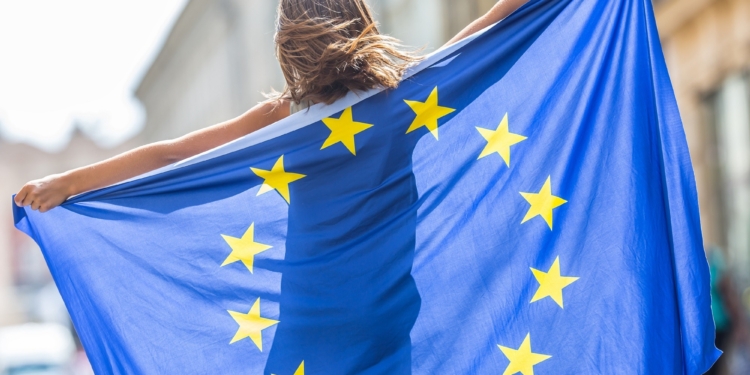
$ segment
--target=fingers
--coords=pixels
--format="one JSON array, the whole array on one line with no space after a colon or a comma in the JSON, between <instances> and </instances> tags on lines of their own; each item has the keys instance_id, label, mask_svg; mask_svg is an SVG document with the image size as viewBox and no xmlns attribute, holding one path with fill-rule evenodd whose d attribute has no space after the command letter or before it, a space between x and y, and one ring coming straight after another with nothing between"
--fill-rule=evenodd
<instances>
[{"instance_id":1,"label":"fingers","mask_svg":"<svg viewBox=\"0 0 750 375\"><path fill-rule=\"evenodd\" d=\"M44 204L45 199L39 196L38 192L34 191L34 186L26 184L21 190L15 197L14 202L20 207L30 206L31 210L38 210L42 212L49 210L48 205Z\"/></svg>"},{"instance_id":2,"label":"fingers","mask_svg":"<svg viewBox=\"0 0 750 375\"><path fill-rule=\"evenodd\" d=\"M61 191L61 187L42 180L37 181L32 181L23 186L14 198L14 202L17 206L22 207L29 206L31 209L44 213L63 203L67 197L63 191ZM53 183L55 179L49 178Z\"/></svg>"},{"instance_id":3,"label":"fingers","mask_svg":"<svg viewBox=\"0 0 750 375\"><path fill-rule=\"evenodd\" d=\"M34 200L26 203L33 210L39 211L40 213L44 213L50 210L56 206L58 206L54 204L52 204L42 199L38 198Z\"/></svg>"},{"instance_id":4,"label":"fingers","mask_svg":"<svg viewBox=\"0 0 750 375\"><path fill-rule=\"evenodd\" d=\"M26 198L30 189L28 185L25 185L16 195L14 199L14 203L15 202L17 206L22 207L24 206L24 201Z\"/></svg>"}]
</instances>

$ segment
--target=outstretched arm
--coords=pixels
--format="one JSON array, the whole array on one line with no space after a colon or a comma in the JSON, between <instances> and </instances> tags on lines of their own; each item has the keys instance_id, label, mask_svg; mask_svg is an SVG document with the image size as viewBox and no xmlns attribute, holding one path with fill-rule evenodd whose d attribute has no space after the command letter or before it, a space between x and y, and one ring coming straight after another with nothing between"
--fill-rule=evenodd
<instances>
[{"instance_id":1,"label":"outstretched arm","mask_svg":"<svg viewBox=\"0 0 750 375\"><path fill-rule=\"evenodd\" d=\"M186 135L173 140L158 142L139 147L101 162L59 174L28 182L16 195L15 202L18 206L29 206L33 209L45 212L61 204L70 196L111 185L212 149L260 129L289 115L289 107L287 102L273 103L269 101L257 105L239 117Z\"/></svg>"},{"instance_id":2,"label":"outstretched arm","mask_svg":"<svg viewBox=\"0 0 750 375\"><path fill-rule=\"evenodd\" d=\"M493 8L484 15L473 22L461 31L448 42L444 45L446 46L453 44L505 18L528 1L529 0L500 0Z\"/></svg>"}]
</instances>

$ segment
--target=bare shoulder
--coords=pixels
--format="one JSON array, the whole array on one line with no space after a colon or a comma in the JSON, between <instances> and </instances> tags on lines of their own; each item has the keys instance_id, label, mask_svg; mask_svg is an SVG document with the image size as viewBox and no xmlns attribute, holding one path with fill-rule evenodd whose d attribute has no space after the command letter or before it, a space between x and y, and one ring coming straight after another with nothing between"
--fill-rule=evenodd
<instances>
[{"instance_id":1,"label":"bare shoulder","mask_svg":"<svg viewBox=\"0 0 750 375\"><path fill-rule=\"evenodd\" d=\"M272 100L269 100L259 103L255 106L236 119L235 122L239 124L245 134L249 133L281 120L289 116L290 114L289 101L285 99L276 99Z\"/></svg>"},{"instance_id":2,"label":"bare shoulder","mask_svg":"<svg viewBox=\"0 0 750 375\"><path fill-rule=\"evenodd\" d=\"M272 100L268 100L260 103L250 110L250 112L255 112L256 115L264 117L271 123L278 121L287 117L290 115L290 102L286 99L276 99Z\"/></svg>"},{"instance_id":3,"label":"bare shoulder","mask_svg":"<svg viewBox=\"0 0 750 375\"><path fill-rule=\"evenodd\" d=\"M282 119L286 117L290 116L290 107L291 101L288 99L278 99L266 102L266 104L273 108L274 115L279 119Z\"/></svg>"}]
</instances>

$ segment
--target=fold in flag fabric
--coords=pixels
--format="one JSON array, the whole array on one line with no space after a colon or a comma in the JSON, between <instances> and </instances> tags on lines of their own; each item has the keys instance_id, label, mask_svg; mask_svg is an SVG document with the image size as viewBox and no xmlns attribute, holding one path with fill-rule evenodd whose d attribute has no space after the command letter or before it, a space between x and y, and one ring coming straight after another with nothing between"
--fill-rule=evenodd
<instances>
[{"instance_id":1,"label":"fold in flag fabric","mask_svg":"<svg viewBox=\"0 0 750 375\"><path fill-rule=\"evenodd\" d=\"M702 244L694 179L684 134L648 0L591 1L551 0L530 2L502 22L432 56L412 70L398 89L349 95L331 106L319 105L210 152L117 185L78 196L46 214L15 208L15 224L39 243L96 373L245 374L702 374L718 357L710 308L709 275Z\"/></svg>"}]
</instances>

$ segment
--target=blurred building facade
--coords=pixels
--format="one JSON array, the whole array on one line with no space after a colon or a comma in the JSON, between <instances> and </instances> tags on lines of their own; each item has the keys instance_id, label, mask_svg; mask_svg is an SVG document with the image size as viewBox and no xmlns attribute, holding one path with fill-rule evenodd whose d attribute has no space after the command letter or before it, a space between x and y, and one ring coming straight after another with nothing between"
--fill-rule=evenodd
<instances>
[{"instance_id":1,"label":"blurred building facade","mask_svg":"<svg viewBox=\"0 0 750 375\"><path fill-rule=\"evenodd\" d=\"M729 260L743 288L750 286L750 75L750 0L661 0L655 2L655 10L663 47L689 144L698 187L704 240L707 246L715 245L727 250Z\"/></svg>"},{"instance_id":2,"label":"blurred building facade","mask_svg":"<svg viewBox=\"0 0 750 375\"><path fill-rule=\"evenodd\" d=\"M136 90L136 95L146 108L147 116L145 129L138 137L145 142L173 138L194 130L229 119L241 114L263 98L260 90L268 90L274 85L278 87L282 79L273 54L273 39L276 5L275 1L261 0L193 0L188 3L174 26L161 51Z\"/></svg>"},{"instance_id":3,"label":"blurred building facade","mask_svg":"<svg viewBox=\"0 0 750 375\"><path fill-rule=\"evenodd\" d=\"M6 207L0 216L0 326L28 321L50 321L69 325L64 307L55 288L45 262L38 246L25 235L15 229L11 212ZM81 131L76 130L72 135L66 149L58 153L50 154L28 145L6 142L0 139L0 194L7 199L6 204L10 204L10 196L18 191L25 182L85 165L110 157L132 145L132 142L112 149L106 149L97 145Z\"/></svg>"}]
</instances>

